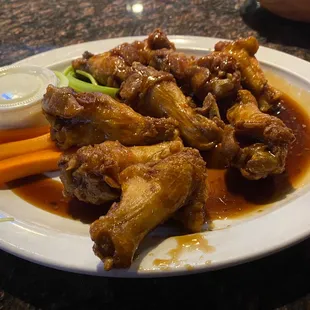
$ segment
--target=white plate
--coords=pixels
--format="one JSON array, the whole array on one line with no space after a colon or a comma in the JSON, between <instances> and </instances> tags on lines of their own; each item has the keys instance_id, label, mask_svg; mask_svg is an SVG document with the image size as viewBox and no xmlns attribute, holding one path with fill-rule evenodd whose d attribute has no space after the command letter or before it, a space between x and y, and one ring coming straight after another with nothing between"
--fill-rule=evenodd
<instances>
[{"instance_id":1,"label":"white plate","mask_svg":"<svg viewBox=\"0 0 310 310\"><path fill-rule=\"evenodd\" d=\"M109 272L104 272L100 260L92 253L92 243L88 234L88 226L79 222L59 217L44 211L27 203L10 191L0 191L0 216L11 216L15 218L14 222L0 223L0 247L4 250L22 258L44 265L63 270L94 275L115 276L120 277L167 276L199 272L221 268L246 262L270 254L304 239L310 234L310 210L309 206L310 192L307 176L301 184L300 188L280 202L275 204L265 212L236 220L232 221L220 221L216 222L216 228L225 228L203 233L202 234L216 251L205 252L198 250L190 251L185 248L177 262L171 264L169 269L163 270L153 264L155 258L164 259L169 257L168 252L176 246L176 242L173 238L169 238L157 245L144 243L142 251L130 269L126 270L113 270ZM295 94L310 116L310 107L301 99L310 89L310 63L284 53L266 48L260 47L257 57L262 62L264 69L274 72L284 78L288 84L306 91ZM86 50L95 53L111 49L121 43L144 39L145 36L112 39L85 43L66 47L39 54L18 62L18 64L30 64L49 67L56 69L62 69L69 64L71 59L78 57ZM196 55L202 55L207 53L219 39L211 38L187 36L169 36L179 50ZM159 233L163 235L168 234L169 230L160 229ZM281 88L283 85L275 85Z\"/></svg>"}]
</instances>

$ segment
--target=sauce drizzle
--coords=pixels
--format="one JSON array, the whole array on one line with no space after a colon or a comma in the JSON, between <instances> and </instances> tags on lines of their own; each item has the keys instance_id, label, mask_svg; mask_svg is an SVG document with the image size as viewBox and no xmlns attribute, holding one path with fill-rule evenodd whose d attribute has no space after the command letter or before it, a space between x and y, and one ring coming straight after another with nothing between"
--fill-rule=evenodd
<instances>
[{"instance_id":1,"label":"sauce drizzle","mask_svg":"<svg viewBox=\"0 0 310 310\"><path fill-rule=\"evenodd\" d=\"M169 269L169 265L174 265L179 266L181 262L181 257L184 252L190 252L197 251L205 253L210 253L215 251L214 247L209 245L207 241L202 234L196 233L198 234L194 234L179 236L172 238L177 242L176 248L169 250L168 255L171 257L168 259L156 259L153 261L153 265L161 269L165 270ZM189 270L194 267L188 264L183 265Z\"/></svg>"}]
</instances>

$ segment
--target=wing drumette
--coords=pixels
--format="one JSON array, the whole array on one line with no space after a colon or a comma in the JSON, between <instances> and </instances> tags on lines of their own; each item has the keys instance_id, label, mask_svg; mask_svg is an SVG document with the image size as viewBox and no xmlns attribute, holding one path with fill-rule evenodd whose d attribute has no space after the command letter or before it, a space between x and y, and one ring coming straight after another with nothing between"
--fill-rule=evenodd
<instances>
[{"instance_id":1,"label":"wing drumette","mask_svg":"<svg viewBox=\"0 0 310 310\"><path fill-rule=\"evenodd\" d=\"M249 37L247 38L241 39L231 42L218 42L215 46L215 51L223 51L234 57L238 63L242 78L242 83L245 88L250 90L255 96L257 98L260 110L266 112L277 105L281 99L281 92L269 85L255 55L259 47L259 43L255 37Z\"/></svg>"},{"instance_id":2,"label":"wing drumette","mask_svg":"<svg viewBox=\"0 0 310 310\"><path fill-rule=\"evenodd\" d=\"M60 178L64 186L64 196L74 198L90 203L99 205L109 201L118 199L120 195L120 185L119 174L126 168L131 165L139 163L144 163L155 160L159 160L169 156L182 150L183 146L181 141L165 142L159 144L148 146L126 147L121 144L117 141L108 141L92 146L85 146L77 150L77 152L63 155L59 162L60 174Z\"/></svg>"},{"instance_id":3,"label":"wing drumette","mask_svg":"<svg viewBox=\"0 0 310 310\"><path fill-rule=\"evenodd\" d=\"M132 73L121 86L120 96L130 105L141 114L156 117L171 117L179 123L179 128L182 137L187 144L200 150L207 150L213 147L216 143L220 141L222 132L221 126L223 126L214 104L212 109L198 109L196 110L192 108L189 101L176 84L172 75L166 72L158 71L151 67L146 67L138 63L134 63L132 67ZM210 96L206 101L206 105L209 105ZM212 117L210 120L207 116Z\"/></svg>"},{"instance_id":4,"label":"wing drumette","mask_svg":"<svg viewBox=\"0 0 310 310\"><path fill-rule=\"evenodd\" d=\"M267 144L288 145L294 140L294 136L292 130L287 127L279 118L270 115L259 110L255 97L247 90L239 90L237 101L227 112L227 118L231 125L235 127L236 131L243 134L262 141Z\"/></svg>"},{"instance_id":5,"label":"wing drumette","mask_svg":"<svg viewBox=\"0 0 310 310\"><path fill-rule=\"evenodd\" d=\"M205 163L197 150L189 149L185 150L161 160L146 164L139 164L130 166L121 173L120 180L122 191L122 196L120 202L113 205L107 214L96 221L91 225L90 232L91 237L94 242L94 252L100 259L104 261L105 269L129 267L133 259L135 253L140 243L147 234L157 226L171 217L176 211L189 204L196 203L197 198L202 203L206 203L206 194L200 194L200 190L206 191L206 187L200 184L205 183L206 175Z\"/></svg>"},{"instance_id":6,"label":"wing drumette","mask_svg":"<svg viewBox=\"0 0 310 310\"><path fill-rule=\"evenodd\" d=\"M177 123L174 119L144 117L136 112L128 106L117 101L110 96L99 93L77 93L69 88L57 88L50 85L48 87L42 103L43 112L51 125L51 137L61 149L66 149L72 146L81 146L100 143L109 140L115 141L116 140L125 145L144 145L153 144L164 141L174 140L177 135Z\"/></svg>"},{"instance_id":7,"label":"wing drumette","mask_svg":"<svg viewBox=\"0 0 310 310\"><path fill-rule=\"evenodd\" d=\"M231 166L239 168L244 177L255 180L267 177L269 175L278 174L282 173L285 169L286 158L290 144L294 141L294 136L291 130L278 118L265 113L259 110L255 97L248 90L239 90L236 103L227 111L227 118L231 125L226 125L224 131L222 140L218 145L215 151L217 155L224 160L227 166ZM240 147L236 137L236 133L240 136L246 136L257 142L245 147Z\"/></svg>"},{"instance_id":8,"label":"wing drumette","mask_svg":"<svg viewBox=\"0 0 310 310\"><path fill-rule=\"evenodd\" d=\"M270 175L280 174L284 171L288 147L285 145L269 145L262 143L256 143L242 148L237 141L235 129L231 126L227 125L224 130L223 139L213 151L213 156L215 156L218 162L227 167L234 167L240 170L241 174L247 179L254 180L265 178Z\"/></svg>"}]
</instances>

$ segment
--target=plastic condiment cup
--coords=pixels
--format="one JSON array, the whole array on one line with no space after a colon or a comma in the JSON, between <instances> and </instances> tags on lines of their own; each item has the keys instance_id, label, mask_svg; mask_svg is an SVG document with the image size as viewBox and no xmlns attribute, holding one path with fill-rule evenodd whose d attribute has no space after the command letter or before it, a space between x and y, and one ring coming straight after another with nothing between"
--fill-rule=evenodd
<instances>
[{"instance_id":1,"label":"plastic condiment cup","mask_svg":"<svg viewBox=\"0 0 310 310\"><path fill-rule=\"evenodd\" d=\"M13 65L0 68L0 129L23 128L40 126L47 123L47 122L42 112L41 101L48 85L51 84L57 87L58 80L54 72L46 68L30 65L18 66Z\"/></svg>"}]
</instances>

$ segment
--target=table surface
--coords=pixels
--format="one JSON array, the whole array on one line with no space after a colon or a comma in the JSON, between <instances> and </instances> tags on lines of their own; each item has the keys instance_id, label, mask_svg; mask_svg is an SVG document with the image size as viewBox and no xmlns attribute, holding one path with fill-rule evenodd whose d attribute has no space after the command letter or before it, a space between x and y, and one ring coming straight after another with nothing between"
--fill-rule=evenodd
<instances>
[{"instance_id":1,"label":"table surface","mask_svg":"<svg viewBox=\"0 0 310 310\"><path fill-rule=\"evenodd\" d=\"M156 309L170 307L176 308L180 305L187 304L193 309L204 306L213 309L310 309L310 238L299 244L274 255L249 263L235 267L203 274L180 277L157 279L114 279L93 277L62 272L30 263L0 251L0 309L98 309L113 307L123 309ZM254 3L244 6L244 1L221 0L164 1L154 0L132 1L128 0L104 1L94 1L70 0L66 1L48 0L0 0L0 66L9 64L29 56L62 46L88 41L116 37L138 35L146 35L156 27L160 27L170 34L207 36L232 39L242 36L254 35L259 39L260 44L286 52L310 61L310 25L281 19L262 9L254 10ZM131 9L135 2L142 4L143 12L134 14Z\"/></svg>"}]
</instances>

